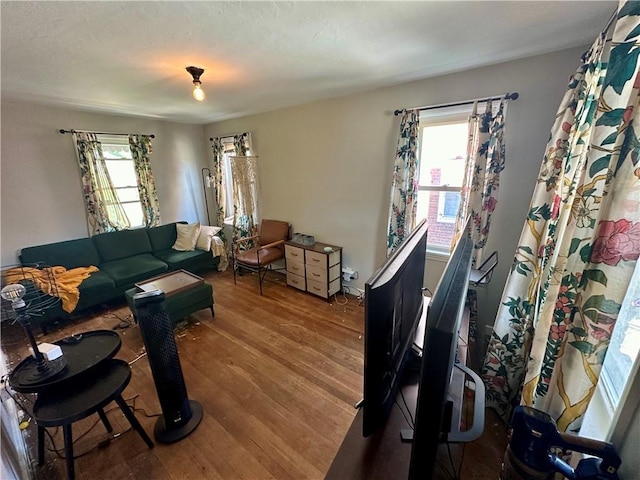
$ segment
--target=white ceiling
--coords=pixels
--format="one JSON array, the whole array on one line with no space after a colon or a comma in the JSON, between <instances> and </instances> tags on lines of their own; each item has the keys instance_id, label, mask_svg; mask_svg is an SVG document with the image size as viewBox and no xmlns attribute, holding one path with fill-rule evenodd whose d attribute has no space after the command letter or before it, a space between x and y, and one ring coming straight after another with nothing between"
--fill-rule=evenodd
<instances>
[{"instance_id":1,"label":"white ceiling","mask_svg":"<svg viewBox=\"0 0 640 480\"><path fill-rule=\"evenodd\" d=\"M188 123L206 123L352 93L591 43L616 8L616 1L511 1L495 2L475 1L308 2L304 1L130 2L103 1L69 2L1 2L1 83L3 100L27 101L78 108L90 111L157 118ZM191 64L206 69L201 79L207 98L201 104L191 98L191 77L184 69Z\"/></svg>"}]
</instances>

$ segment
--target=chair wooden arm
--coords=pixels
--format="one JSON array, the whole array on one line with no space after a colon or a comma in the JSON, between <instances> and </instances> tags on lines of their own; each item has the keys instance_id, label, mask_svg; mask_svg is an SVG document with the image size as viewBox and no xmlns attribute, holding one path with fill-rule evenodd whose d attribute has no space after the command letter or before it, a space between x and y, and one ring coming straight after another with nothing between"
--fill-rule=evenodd
<instances>
[{"instance_id":1,"label":"chair wooden arm","mask_svg":"<svg viewBox=\"0 0 640 480\"><path fill-rule=\"evenodd\" d=\"M284 244L286 240L279 240L266 245L261 246L258 248L259 250L267 248L270 248L279 245Z\"/></svg>"},{"instance_id":2,"label":"chair wooden arm","mask_svg":"<svg viewBox=\"0 0 640 480\"><path fill-rule=\"evenodd\" d=\"M250 240L259 238L259 235L254 235L252 236L239 238L234 240L233 241L234 244Z\"/></svg>"}]
</instances>

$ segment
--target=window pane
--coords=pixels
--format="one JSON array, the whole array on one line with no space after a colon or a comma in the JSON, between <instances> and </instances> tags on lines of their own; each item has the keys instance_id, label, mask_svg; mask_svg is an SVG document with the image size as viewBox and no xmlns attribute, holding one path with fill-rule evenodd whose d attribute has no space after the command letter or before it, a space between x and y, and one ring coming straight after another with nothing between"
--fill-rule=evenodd
<instances>
[{"instance_id":1,"label":"window pane","mask_svg":"<svg viewBox=\"0 0 640 480\"><path fill-rule=\"evenodd\" d=\"M138 227L143 226L144 222L143 218L143 214L141 205L138 201L138 203L128 203L122 204L122 207L126 213L130 221L131 227Z\"/></svg>"},{"instance_id":2,"label":"window pane","mask_svg":"<svg viewBox=\"0 0 640 480\"><path fill-rule=\"evenodd\" d=\"M132 157L129 145L118 145L104 144L103 142L102 147L103 155L105 160L112 159L132 159Z\"/></svg>"},{"instance_id":3,"label":"window pane","mask_svg":"<svg viewBox=\"0 0 640 480\"><path fill-rule=\"evenodd\" d=\"M140 199L137 187L128 187L126 188L120 188L116 189L118 197L121 202L135 202L139 203Z\"/></svg>"},{"instance_id":4,"label":"window pane","mask_svg":"<svg viewBox=\"0 0 640 480\"><path fill-rule=\"evenodd\" d=\"M455 123L427 124L422 127L419 186L438 186L461 187L464 175L468 135L468 126L466 116ZM431 191L420 191L418 195L418 219L427 218L429 226L428 246L438 250L449 251L454 231L455 221L459 206L461 197L459 192L444 191L437 189Z\"/></svg>"},{"instance_id":5,"label":"window pane","mask_svg":"<svg viewBox=\"0 0 640 480\"><path fill-rule=\"evenodd\" d=\"M601 373L611 401L614 407L619 403L624 387L629 380L629 376L640 349L640 263L636 263L636 267L620 310L618 316L607 352Z\"/></svg>"},{"instance_id":6,"label":"window pane","mask_svg":"<svg viewBox=\"0 0 640 480\"><path fill-rule=\"evenodd\" d=\"M116 187L137 186L137 181L133 161L107 161L105 163L113 184Z\"/></svg>"},{"instance_id":7,"label":"window pane","mask_svg":"<svg viewBox=\"0 0 640 480\"><path fill-rule=\"evenodd\" d=\"M464 122L442 125L425 126L422 130L422 143L420 155L420 185L447 185L461 187L463 179L467 145L468 127L466 121Z\"/></svg>"},{"instance_id":8,"label":"window pane","mask_svg":"<svg viewBox=\"0 0 640 480\"><path fill-rule=\"evenodd\" d=\"M428 241L428 246L449 250L454 231L455 219L457 212L457 207L461 195L457 192L421 191L418 193L417 222L426 217L429 226ZM443 209L453 211L453 217L446 217L442 214ZM446 200L448 194L450 199L448 207Z\"/></svg>"}]
</instances>

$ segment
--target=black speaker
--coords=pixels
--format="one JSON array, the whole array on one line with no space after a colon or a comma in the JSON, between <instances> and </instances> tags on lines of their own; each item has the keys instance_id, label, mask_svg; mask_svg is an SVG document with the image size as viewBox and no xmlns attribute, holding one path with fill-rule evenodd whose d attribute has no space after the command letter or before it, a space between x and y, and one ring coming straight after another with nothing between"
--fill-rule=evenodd
<instances>
[{"instance_id":1,"label":"black speaker","mask_svg":"<svg viewBox=\"0 0 640 480\"><path fill-rule=\"evenodd\" d=\"M163 443L171 443L182 439L193 432L203 418L203 409L199 403L188 398L172 327L169 316L164 307L164 293L161 289L148 292L141 292L133 295L133 303L147 354L163 415L159 417L154 428L154 436L157 441Z\"/></svg>"}]
</instances>

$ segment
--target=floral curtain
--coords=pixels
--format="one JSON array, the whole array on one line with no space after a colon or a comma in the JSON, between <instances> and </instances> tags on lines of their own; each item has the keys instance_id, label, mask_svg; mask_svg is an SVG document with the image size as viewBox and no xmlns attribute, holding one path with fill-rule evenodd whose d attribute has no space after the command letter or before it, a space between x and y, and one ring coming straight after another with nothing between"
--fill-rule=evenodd
<instances>
[{"instance_id":1,"label":"floral curtain","mask_svg":"<svg viewBox=\"0 0 640 480\"><path fill-rule=\"evenodd\" d=\"M487 400L508 422L513 407L520 402L547 412L555 419L561 431L577 431L595 388L619 310L640 253L640 144L637 133L640 123L639 70L640 2L622 1L619 8L610 44L602 34L583 58L583 64L570 79L569 86L556 117L510 275L507 281L482 372L487 388Z\"/></svg>"},{"instance_id":2,"label":"floral curtain","mask_svg":"<svg viewBox=\"0 0 640 480\"><path fill-rule=\"evenodd\" d=\"M256 235L258 231L258 210L257 206L258 190L258 182L256 157L246 156L251 149L249 132L233 136L235 155L230 157L230 161L233 183L233 239ZM248 249L254 246L251 242L243 242L239 248Z\"/></svg>"},{"instance_id":3,"label":"floral curtain","mask_svg":"<svg viewBox=\"0 0 640 480\"><path fill-rule=\"evenodd\" d=\"M160 225L160 215L159 204L155 182L150 163L151 145L151 137L144 135L129 135L129 143L135 168L138 189L144 217L144 225L147 227L152 227Z\"/></svg>"},{"instance_id":4,"label":"floral curtain","mask_svg":"<svg viewBox=\"0 0 640 480\"><path fill-rule=\"evenodd\" d=\"M214 195L216 203L216 225L222 227L226 216L225 207L226 201L225 194L224 157L223 159L224 150L221 137L214 137L212 140L212 145L213 157L212 155L213 168L212 173L214 178L212 184L214 191ZM226 242L225 234L223 229L218 234L222 240Z\"/></svg>"},{"instance_id":5,"label":"floral curtain","mask_svg":"<svg viewBox=\"0 0 640 480\"><path fill-rule=\"evenodd\" d=\"M76 146L77 158L80 170L87 222L90 236L101 233L129 228L130 222L120 203L117 193L114 188L105 163L101 145L95 134L86 132L71 132Z\"/></svg>"},{"instance_id":6,"label":"floral curtain","mask_svg":"<svg viewBox=\"0 0 640 480\"><path fill-rule=\"evenodd\" d=\"M255 235L258 233L258 208L257 204L258 194L258 182L256 157L250 156L231 156L230 158L233 181L234 205L233 236L234 240L244 237ZM238 244L239 249L247 249L252 248L251 241Z\"/></svg>"},{"instance_id":7,"label":"floral curtain","mask_svg":"<svg viewBox=\"0 0 640 480\"><path fill-rule=\"evenodd\" d=\"M387 257L395 251L414 228L417 209L419 161L417 156L419 124L419 110L403 110L400 124L400 128L393 170L387 233Z\"/></svg>"},{"instance_id":8,"label":"floral curtain","mask_svg":"<svg viewBox=\"0 0 640 480\"><path fill-rule=\"evenodd\" d=\"M257 193L258 189L256 157L250 156L251 151L251 139L248 131L231 137L217 137L212 139L213 159L214 192L216 199L216 221L219 226L224 225L224 221L233 213L233 227L232 240L256 234L258 222L257 209ZM226 211L225 205L229 204L226 196L229 192L227 182L232 183L232 206L233 212ZM242 248L252 248L251 242L243 242ZM221 238L227 243L225 236L221 230ZM230 144L231 140L233 144L232 149ZM227 244L227 248L233 246Z\"/></svg>"},{"instance_id":9,"label":"floral curtain","mask_svg":"<svg viewBox=\"0 0 640 480\"><path fill-rule=\"evenodd\" d=\"M474 104L473 111L469 119L469 139L467 149L467 159L461 193L460 207L456 219L455 232L452 243L452 247L456 243L466 222L467 218L471 217L471 235L475 243L473 261L474 266L481 263L489 233L492 215L497 205L500 173L505 168L505 148L503 140L507 99L502 99L494 116L491 100L485 103L485 113L477 114L477 103Z\"/></svg>"}]
</instances>

